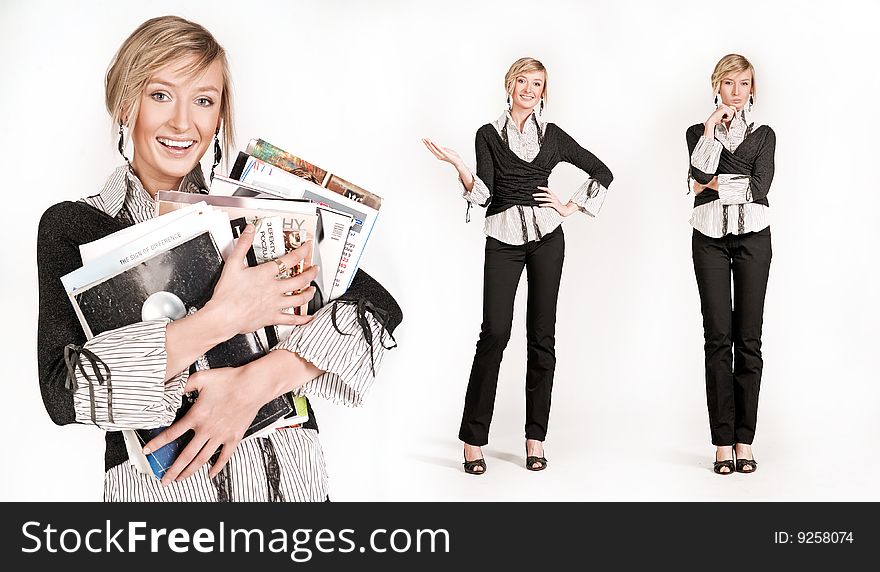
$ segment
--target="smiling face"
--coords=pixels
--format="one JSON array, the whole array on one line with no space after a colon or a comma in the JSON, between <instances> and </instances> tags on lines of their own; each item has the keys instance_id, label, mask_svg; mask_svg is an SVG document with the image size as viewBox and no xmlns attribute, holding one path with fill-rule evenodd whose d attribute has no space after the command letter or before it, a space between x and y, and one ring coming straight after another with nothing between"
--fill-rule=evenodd
<instances>
[{"instance_id":1,"label":"smiling face","mask_svg":"<svg viewBox=\"0 0 880 572\"><path fill-rule=\"evenodd\" d=\"M750 94L752 93L752 86L753 80L751 71L747 69L740 72L729 75L723 78L720 83L719 90L722 102L726 105L734 107L738 110L742 110L748 103Z\"/></svg>"},{"instance_id":2,"label":"smiling face","mask_svg":"<svg viewBox=\"0 0 880 572\"><path fill-rule=\"evenodd\" d=\"M191 58L183 58L160 69L150 77L141 96L139 111L131 134L134 147L132 166L147 190L153 196L157 190L176 190L182 178L190 172L208 149L219 126L223 83L223 69L220 61L216 60L199 74L187 74L183 70L194 62Z\"/></svg>"},{"instance_id":3,"label":"smiling face","mask_svg":"<svg viewBox=\"0 0 880 572\"><path fill-rule=\"evenodd\" d=\"M513 88L511 96L512 106L516 108L529 112L538 104L544 91L544 86L546 77L544 71L537 71L525 72L516 76L513 83Z\"/></svg>"}]
</instances>

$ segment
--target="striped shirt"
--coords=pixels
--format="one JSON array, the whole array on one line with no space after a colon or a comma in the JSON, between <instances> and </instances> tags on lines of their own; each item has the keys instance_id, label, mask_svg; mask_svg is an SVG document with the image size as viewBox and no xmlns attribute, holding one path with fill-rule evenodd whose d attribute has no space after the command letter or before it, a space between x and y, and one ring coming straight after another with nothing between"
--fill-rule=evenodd
<instances>
[{"instance_id":1,"label":"striped shirt","mask_svg":"<svg viewBox=\"0 0 880 572\"><path fill-rule=\"evenodd\" d=\"M324 458L317 432L311 429L278 429L265 437L250 438L240 442L227 466L213 481L207 478L207 465L185 480L163 487L152 474L143 474L128 461L111 468L105 475L104 494L105 501L324 501L328 495L328 482ZM166 382L165 320L151 320L132 324L95 336L84 345L107 364L113 376L113 423L108 420L107 396L103 385L94 384L95 421L92 420L88 383L77 369L78 390L73 394L77 422L97 425L104 430L115 430L163 426L173 422L188 375L186 370ZM317 396L351 406L361 405L374 380L374 373L381 364L385 348L382 343L369 345L363 338L355 305L342 304L336 307L336 329L333 325L330 305L318 310L310 323L296 328L272 350L284 349L295 353L325 372L296 390L299 394ZM138 224L153 217L155 202L127 165L115 170L99 193L81 200L113 216L123 216ZM381 340L382 327L369 312L364 314L374 338ZM180 190L197 191L202 178L184 178Z\"/></svg>"},{"instance_id":2,"label":"striped shirt","mask_svg":"<svg viewBox=\"0 0 880 572\"><path fill-rule=\"evenodd\" d=\"M719 199L697 206L693 209L690 221L691 226L706 236L718 239L726 234L740 234L740 225L743 233L760 231L770 225L769 210L767 206L751 202L748 178L727 174L719 174L717 178ZM701 136L691 156L691 163L693 167L705 173L712 173L717 171L722 149L726 149L732 153L758 125L753 121L749 112L745 109L736 114L729 128L723 124L716 125L713 140ZM742 221L742 224L725 224L725 221ZM736 204L735 210L730 208Z\"/></svg>"},{"instance_id":3,"label":"striped shirt","mask_svg":"<svg viewBox=\"0 0 880 572\"><path fill-rule=\"evenodd\" d=\"M514 245L524 245L523 228L529 241L539 240L539 236L546 236L562 223L563 217L553 207L513 206L500 213L485 217L484 230L485 234L507 244ZM530 117L525 123L522 133L518 128L509 111L505 111L493 124L500 136L506 125L509 146L512 152L525 161L532 162L540 151L539 126L542 133L546 131L546 122L535 116L537 122ZM597 216L608 190L600 184L597 192L589 187L598 183L589 178L569 199L577 205L580 211L593 217ZM470 169L475 184L469 193L461 181L463 196L471 204L484 205L489 200L491 193L487 186L476 174L475 170ZM529 216L524 214L525 210L530 210Z\"/></svg>"}]
</instances>

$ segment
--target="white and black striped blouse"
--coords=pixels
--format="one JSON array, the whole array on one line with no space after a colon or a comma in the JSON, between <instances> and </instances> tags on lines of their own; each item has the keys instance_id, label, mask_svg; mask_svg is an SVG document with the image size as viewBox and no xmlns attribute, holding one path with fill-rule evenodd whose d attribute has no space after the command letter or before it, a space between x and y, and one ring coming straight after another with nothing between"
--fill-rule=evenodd
<instances>
[{"instance_id":1,"label":"white and black striped blouse","mask_svg":"<svg viewBox=\"0 0 880 572\"><path fill-rule=\"evenodd\" d=\"M718 199L695 207L689 221L692 227L708 237L719 238L727 234L736 234L761 231L770 225L769 208L764 205L748 201L748 179L728 174L718 174ZM734 116L729 128L722 124L716 125L713 140L701 136L691 156L691 163L693 167L705 173L714 173L717 169L723 147L732 153L758 125L747 110L743 109ZM742 226L736 224L724 225L725 219L739 220L741 216ZM725 211L735 206L740 211L733 216L728 212L725 216Z\"/></svg>"},{"instance_id":2,"label":"white and black striped blouse","mask_svg":"<svg viewBox=\"0 0 880 572\"><path fill-rule=\"evenodd\" d=\"M532 210L534 216L523 216L523 209L511 207L502 212L485 218L484 231L486 235L510 245L520 245L547 235L562 223L563 217L552 207L533 207L523 207ZM546 123L534 114L526 121L522 133L517 127L509 112L505 111L493 124L500 136L506 125L508 146L518 157L528 162L533 161L540 151L539 127L542 133L546 130ZM593 217L597 216L603 203L607 191L601 184L598 193L589 186L597 184L590 178L569 199L578 206L580 211ZM473 188L469 193L459 179L464 198L472 204L481 205L485 204L491 194L485 183L476 174L475 169L469 169L474 179ZM523 228L526 232L527 242L523 236Z\"/></svg>"},{"instance_id":3,"label":"white and black striped blouse","mask_svg":"<svg viewBox=\"0 0 880 572\"><path fill-rule=\"evenodd\" d=\"M207 465L185 480L163 487L154 476L141 473L129 461L113 467L105 473L104 496L106 501L324 501L328 495L327 473L317 432L311 429L296 428L274 430L268 437L248 439L240 442L226 469L212 481L207 478ZM77 422L97 425L107 431L169 425L174 419L188 375L186 370L166 382L165 319L131 324L96 336L84 346L106 363L113 375L113 423L109 420L104 386L94 384L95 416L93 420L87 380L76 370L79 389L73 394ZM326 372L299 388L299 394L318 396L350 406L359 406L371 387L386 350L381 343L372 349L361 335L341 335L333 325L329 305L316 312L310 324L296 327L291 335L271 350L283 349L294 352ZM99 194L81 200L113 216L126 208L132 223L142 222L153 217L154 200L126 165L115 170ZM356 306L345 304L336 307L336 325L343 333L361 333ZM365 314L374 339L381 339L383 327L371 314Z\"/></svg>"}]
</instances>

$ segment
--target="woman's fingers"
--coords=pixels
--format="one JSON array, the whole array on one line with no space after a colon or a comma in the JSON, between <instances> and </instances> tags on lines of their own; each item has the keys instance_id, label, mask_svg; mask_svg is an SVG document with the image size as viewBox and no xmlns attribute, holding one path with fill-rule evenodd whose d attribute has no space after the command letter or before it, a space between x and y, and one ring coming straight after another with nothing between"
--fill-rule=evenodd
<instances>
[{"instance_id":1,"label":"woman's fingers","mask_svg":"<svg viewBox=\"0 0 880 572\"><path fill-rule=\"evenodd\" d=\"M185 415L182 419L178 420L155 437L144 446L143 451L145 455L156 451L171 442L177 439L193 427L191 422Z\"/></svg>"},{"instance_id":2,"label":"woman's fingers","mask_svg":"<svg viewBox=\"0 0 880 572\"><path fill-rule=\"evenodd\" d=\"M301 326L309 323L314 319L314 315L303 315L289 314L283 311L279 313L278 321L276 325Z\"/></svg>"},{"instance_id":3,"label":"woman's fingers","mask_svg":"<svg viewBox=\"0 0 880 572\"><path fill-rule=\"evenodd\" d=\"M215 439L210 439L202 448L198 454L174 480L182 480L187 478L199 470L204 464L208 462L213 455L222 444L221 442Z\"/></svg>"},{"instance_id":4,"label":"woman's fingers","mask_svg":"<svg viewBox=\"0 0 880 572\"><path fill-rule=\"evenodd\" d=\"M225 466L240 441L234 441L236 442L224 444L222 448L219 456L209 472L209 478L213 479Z\"/></svg>"},{"instance_id":5,"label":"woman's fingers","mask_svg":"<svg viewBox=\"0 0 880 572\"><path fill-rule=\"evenodd\" d=\"M187 445L179 454L176 460L167 470L161 480L162 484L166 485L176 480L179 475L200 452L208 440L207 438L199 436L198 432Z\"/></svg>"},{"instance_id":6,"label":"woman's fingers","mask_svg":"<svg viewBox=\"0 0 880 572\"><path fill-rule=\"evenodd\" d=\"M432 154L437 158L443 161L444 157L438 146L431 141L427 139L422 139L423 142Z\"/></svg>"},{"instance_id":7,"label":"woman's fingers","mask_svg":"<svg viewBox=\"0 0 880 572\"><path fill-rule=\"evenodd\" d=\"M288 278L277 280L273 287L275 292L283 294L290 292L294 292L298 290L303 290L310 286L311 282L316 278L319 268L316 266L311 266L302 272Z\"/></svg>"},{"instance_id":8,"label":"woman's fingers","mask_svg":"<svg viewBox=\"0 0 880 572\"><path fill-rule=\"evenodd\" d=\"M246 267L247 263L246 256L248 251L252 246L255 235L255 229L253 224L248 223L237 240L234 247L230 258L234 261L240 261L241 266Z\"/></svg>"},{"instance_id":9,"label":"woman's fingers","mask_svg":"<svg viewBox=\"0 0 880 572\"><path fill-rule=\"evenodd\" d=\"M304 260L311 260L314 243L314 240L308 240L295 249L277 258L273 261L263 263L262 266L266 267L266 273L274 276L279 273L279 262L283 264L287 269L293 268Z\"/></svg>"},{"instance_id":10,"label":"woman's fingers","mask_svg":"<svg viewBox=\"0 0 880 572\"><path fill-rule=\"evenodd\" d=\"M293 294L284 294L278 298L278 308L283 309L294 307L298 307L307 304L314 296L316 289L313 287L308 287L300 292Z\"/></svg>"}]
</instances>

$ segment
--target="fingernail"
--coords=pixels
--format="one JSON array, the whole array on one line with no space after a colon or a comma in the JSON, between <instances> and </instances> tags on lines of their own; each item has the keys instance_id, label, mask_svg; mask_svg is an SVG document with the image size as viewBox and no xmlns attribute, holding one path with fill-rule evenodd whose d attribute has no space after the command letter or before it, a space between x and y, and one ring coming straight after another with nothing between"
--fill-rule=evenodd
<instances>
[{"instance_id":1,"label":"fingernail","mask_svg":"<svg viewBox=\"0 0 880 572\"><path fill-rule=\"evenodd\" d=\"M253 233L255 228L253 224L249 223L248 223L243 231L243 233Z\"/></svg>"},{"instance_id":2,"label":"fingernail","mask_svg":"<svg viewBox=\"0 0 880 572\"><path fill-rule=\"evenodd\" d=\"M143 449L143 453L146 455L151 453L152 451L153 450L149 447L145 446Z\"/></svg>"}]
</instances>

